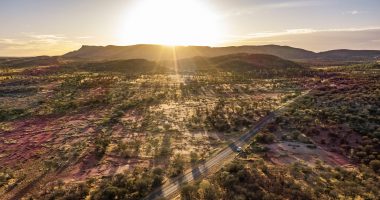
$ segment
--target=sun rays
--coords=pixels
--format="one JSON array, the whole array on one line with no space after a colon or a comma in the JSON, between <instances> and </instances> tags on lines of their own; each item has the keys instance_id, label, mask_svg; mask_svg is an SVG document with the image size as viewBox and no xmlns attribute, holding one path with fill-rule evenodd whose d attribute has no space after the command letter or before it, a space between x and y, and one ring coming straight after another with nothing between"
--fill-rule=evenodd
<instances>
[{"instance_id":1,"label":"sun rays","mask_svg":"<svg viewBox=\"0 0 380 200\"><path fill-rule=\"evenodd\" d=\"M220 42L223 33L223 29L222 25L218 19L218 15L203 2L196 0L164 0L160 1L152 0L142 0L132 6L125 19L125 28L121 34L120 41L121 44L138 44L142 43L147 44L160 44L173 46L176 45L215 45Z\"/></svg>"}]
</instances>

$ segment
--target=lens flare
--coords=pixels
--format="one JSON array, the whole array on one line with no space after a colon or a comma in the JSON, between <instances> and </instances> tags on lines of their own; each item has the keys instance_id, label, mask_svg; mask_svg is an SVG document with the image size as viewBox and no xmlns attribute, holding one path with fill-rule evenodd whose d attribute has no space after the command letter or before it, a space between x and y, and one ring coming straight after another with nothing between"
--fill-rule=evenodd
<instances>
[{"instance_id":1,"label":"lens flare","mask_svg":"<svg viewBox=\"0 0 380 200\"><path fill-rule=\"evenodd\" d=\"M178 45L215 45L221 42L223 34L223 29L217 14L204 3L196 0L141 0L131 7L127 12L124 28L121 34L120 43L124 45L129 44L149 44Z\"/></svg>"}]
</instances>

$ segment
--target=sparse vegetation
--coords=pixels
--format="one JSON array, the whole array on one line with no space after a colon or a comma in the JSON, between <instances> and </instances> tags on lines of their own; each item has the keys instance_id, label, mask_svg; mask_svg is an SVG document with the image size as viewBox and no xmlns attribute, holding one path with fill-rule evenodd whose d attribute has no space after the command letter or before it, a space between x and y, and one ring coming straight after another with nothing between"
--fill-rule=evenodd
<instances>
[{"instance_id":1,"label":"sparse vegetation","mask_svg":"<svg viewBox=\"0 0 380 200\"><path fill-rule=\"evenodd\" d=\"M221 199L332 199L336 199L340 198L347 199L354 198L377 199L378 195L378 176L364 168L360 172L356 171L349 171L342 168L333 168L318 164L315 168L299 163L295 163L287 167L277 166L267 163L261 160L250 163L240 161L236 161L228 165L209 179L209 190L212 190L212 198L217 197ZM200 199L202 184L192 184L183 187L181 194L183 199Z\"/></svg>"},{"instance_id":2,"label":"sparse vegetation","mask_svg":"<svg viewBox=\"0 0 380 200\"><path fill-rule=\"evenodd\" d=\"M30 197L36 199L140 199L172 178L180 176L188 169L199 165L247 131L263 117L284 103L300 95L302 91L313 89L308 95L285 109L239 153L238 161L227 166L211 178L189 184L182 188L182 199L311 199L332 197L373 199L377 194L369 185L377 178L374 174L379 172L379 91L377 67L373 65L325 68L310 68L298 65L287 68L282 66L271 67L257 66L246 58L243 68L235 69L242 63L224 58L217 58L209 68L195 69L182 66L176 74L163 63L155 63L141 60L127 61L65 63L62 67L8 67L0 72L0 132L0 162L4 168L0 169L0 196ZM322 147L347 157L356 166L363 165L358 172L333 168L323 164L313 167L302 164L280 166L266 161L273 158L273 148L280 142L298 143L287 147L297 149L302 144L311 151L319 151ZM277 155L279 160L288 155Z\"/></svg>"}]
</instances>

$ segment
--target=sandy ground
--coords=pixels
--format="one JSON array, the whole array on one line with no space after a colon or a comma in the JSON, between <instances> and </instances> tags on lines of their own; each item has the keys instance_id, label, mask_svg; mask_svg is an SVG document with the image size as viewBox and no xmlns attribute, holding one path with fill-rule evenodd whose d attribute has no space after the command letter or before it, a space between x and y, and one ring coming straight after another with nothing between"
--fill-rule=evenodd
<instances>
[{"instance_id":1,"label":"sandy ground","mask_svg":"<svg viewBox=\"0 0 380 200\"><path fill-rule=\"evenodd\" d=\"M334 166L351 167L351 164L348 159L343 156L333 152L328 151L320 147L315 148L311 148L307 147L307 144L296 142L287 142L283 141L285 142L281 142L268 145L270 149L268 155L273 163L283 165L292 163L298 161L303 161L308 164L314 165L317 160L323 161L327 164Z\"/></svg>"}]
</instances>

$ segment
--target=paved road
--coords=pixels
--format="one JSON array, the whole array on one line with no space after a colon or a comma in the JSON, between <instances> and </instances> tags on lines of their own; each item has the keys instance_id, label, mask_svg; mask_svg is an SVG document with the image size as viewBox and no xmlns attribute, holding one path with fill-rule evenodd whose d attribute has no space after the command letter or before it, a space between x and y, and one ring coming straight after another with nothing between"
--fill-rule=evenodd
<instances>
[{"instance_id":1,"label":"paved road","mask_svg":"<svg viewBox=\"0 0 380 200\"><path fill-rule=\"evenodd\" d=\"M167 182L162 186L154 191L144 199L148 200L152 200L164 197L168 199L175 197L179 193L181 185L185 183L189 183L202 177L209 174L210 171L214 172L220 169L229 159L234 158L234 155L236 155L236 148L243 146L254 136L266 125L275 117L275 113L279 111L302 96L303 96L310 92L308 91L294 99L284 104L275 111L270 113L266 116L261 119L251 130L246 133L229 145L216 155L205 162L205 163L193 168L177 178L172 179Z\"/></svg>"}]
</instances>

